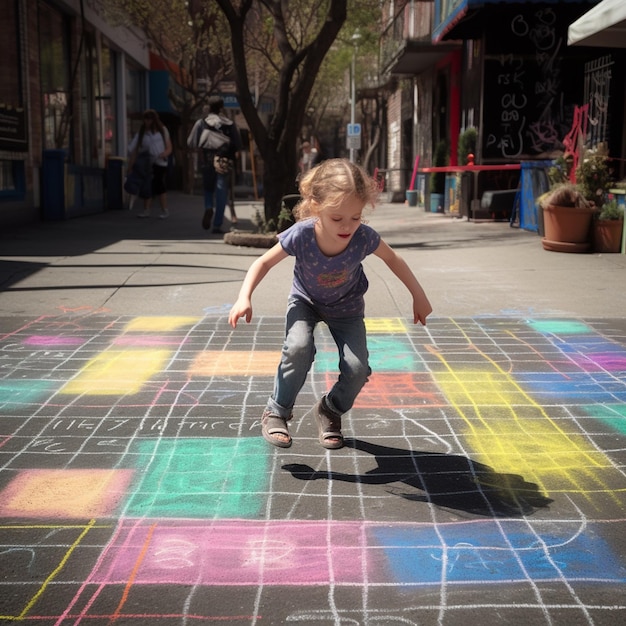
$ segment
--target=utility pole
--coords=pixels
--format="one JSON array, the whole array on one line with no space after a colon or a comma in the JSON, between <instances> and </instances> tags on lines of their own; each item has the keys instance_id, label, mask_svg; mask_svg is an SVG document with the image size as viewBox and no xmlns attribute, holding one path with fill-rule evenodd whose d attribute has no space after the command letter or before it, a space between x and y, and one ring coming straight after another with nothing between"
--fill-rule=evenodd
<instances>
[{"instance_id":1,"label":"utility pole","mask_svg":"<svg viewBox=\"0 0 626 626\"><path fill-rule=\"evenodd\" d=\"M352 37L353 47L353 51L350 76L351 82L351 106L350 127L350 131L349 135L353 133L356 128L355 124L356 110L356 58L358 46L358 41L360 38L360 34L357 29ZM349 137L349 158L352 163L356 163L356 147L354 147L355 142L358 142L360 149L360 127L359 130L358 137Z\"/></svg>"},{"instance_id":2,"label":"utility pole","mask_svg":"<svg viewBox=\"0 0 626 626\"><path fill-rule=\"evenodd\" d=\"M356 90L355 83L356 55L356 46L353 50L351 69L351 112L350 123L352 128L354 128L355 120L355 108ZM350 147L350 161L355 164L355 158L356 150L354 147Z\"/></svg>"}]
</instances>

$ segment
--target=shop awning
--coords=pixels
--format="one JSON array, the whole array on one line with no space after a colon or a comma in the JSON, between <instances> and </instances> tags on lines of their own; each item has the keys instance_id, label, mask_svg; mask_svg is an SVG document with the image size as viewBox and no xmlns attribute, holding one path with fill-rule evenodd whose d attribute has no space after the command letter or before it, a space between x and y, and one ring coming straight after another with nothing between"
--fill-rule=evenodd
<instances>
[{"instance_id":1,"label":"shop awning","mask_svg":"<svg viewBox=\"0 0 626 626\"><path fill-rule=\"evenodd\" d=\"M452 52L460 49L461 43L452 43L434 44L427 42L419 42L406 39L405 46L401 51L397 58L392 61L389 67L389 73L396 75L416 75L433 66L447 55Z\"/></svg>"},{"instance_id":2,"label":"shop awning","mask_svg":"<svg viewBox=\"0 0 626 626\"><path fill-rule=\"evenodd\" d=\"M613 48L626 48L626 0L603 0L583 15L569 26L568 33L568 45L591 46Z\"/></svg>"},{"instance_id":3,"label":"shop awning","mask_svg":"<svg viewBox=\"0 0 626 626\"><path fill-rule=\"evenodd\" d=\"M432 41L436 43L445 40L468 39L479 38L486 27L498 27L497 23L489 22L485 16L490 14L484 9L499 7L516 6L529 4L574 6L594 3L594 0L434 0L434 20L432 34ZM622 3L626 4L626 0L610 0L615 5Z\"/></svg>"}]
</instances>

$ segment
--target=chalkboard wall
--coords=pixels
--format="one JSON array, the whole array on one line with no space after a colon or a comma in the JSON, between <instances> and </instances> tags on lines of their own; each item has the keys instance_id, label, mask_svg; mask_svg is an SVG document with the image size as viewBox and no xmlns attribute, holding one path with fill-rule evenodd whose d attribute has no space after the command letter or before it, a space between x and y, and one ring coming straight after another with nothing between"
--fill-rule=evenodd
<instances>
[{"instance_id":1,"label":"chalkboard wall","mask_svg":"<svg viewBox=\"0 0 626 626\"><path fill-rule=\"evenodd\" d=\"M583 9L583 4L574 12L561 5L551 8L546 5L520 5L516 11L507 6L491 14L490 24L485 33L484 84L484 100L482 138L482 161L515 160L546 157L562 147L562 140L571 129L574 106L583 104L584 76L584 63L591 52L567 47L567 27Z\"/></svg>"}]
</instances>

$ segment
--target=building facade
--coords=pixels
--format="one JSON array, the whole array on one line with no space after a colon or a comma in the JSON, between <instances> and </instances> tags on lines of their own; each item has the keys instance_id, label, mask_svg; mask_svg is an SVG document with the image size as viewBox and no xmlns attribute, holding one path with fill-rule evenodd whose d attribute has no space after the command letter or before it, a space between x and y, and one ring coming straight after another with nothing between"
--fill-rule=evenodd
<instances>
[{"instance_id":1,"label":"building facade","mask_svg":"<svg viewBox=\"0 0 626 626\"><path fill-rule=\"evenodd\" d=\"M0 23L0 55L2 59L0 89L0 224L27 223L46 217L46 187L45 172L47 159L62 160L63 190L63 207L55 207L55 218L101 210L106 203L104 177L111 157L125 156L129 138L140 123L141 113L148 104L149 48L142 34L126 26L111 26L105 19L99 0L2 0L3 19Z\"/></svg>"},{"instance_id":2,"label":"building facade","mask_svg":"<svg viewBox=\"0 0 626 626\"><path fill-rule=\"evenodd\" d=\"M401 200L417 156L421 167L434 166L438 143L444 141L447 148L447 165L457 165L459 139L468 128L476 130L475 162L482 166L552 159L563 152L565 140L582 114L587 121L583 141L586 148L603 146L613 159L617 176L624 177L625 136L624 131L626 93L625 50L608 46L592 48L567 46L567 27L599 0L437 0L426 2L410 1L386 3L389 26L383 39L383 71L401 77L398 93L410 106L400 108L394 100L389 103L389 136L401 137L395 146L389 143L390 161L399 173L388 181L397 199ZM512 176L485 175L484 185L497 189L517 185Z\"/></svg>"}]
</instances>

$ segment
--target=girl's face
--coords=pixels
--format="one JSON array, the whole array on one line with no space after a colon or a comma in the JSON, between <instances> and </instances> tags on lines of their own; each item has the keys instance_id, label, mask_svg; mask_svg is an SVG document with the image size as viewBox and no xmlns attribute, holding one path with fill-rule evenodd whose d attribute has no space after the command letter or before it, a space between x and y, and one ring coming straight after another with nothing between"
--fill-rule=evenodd
<instances>
[{"instance_id":1,"label":"girl's face","mask_svg":"<svg viewBox=\"0 0 626 626\"><path fill-rule=\"evenodd\" d=\"M361 224L362 213L364 208L364 202L355 195L348 195L337 208L325 208L320 211L318 220L315 226L318 244L323 253L330 255L337 254L346 248L355 232Z\"/></svg>"}]
</instances>

